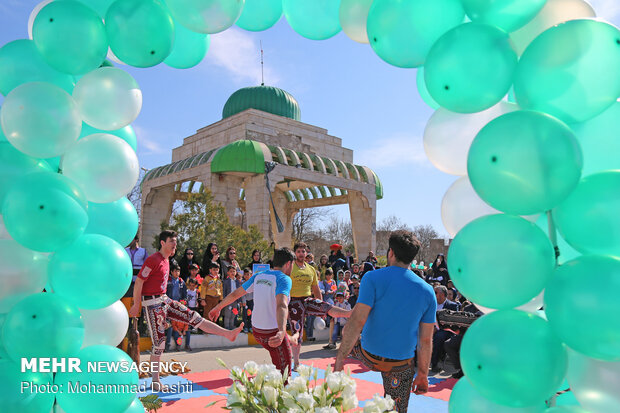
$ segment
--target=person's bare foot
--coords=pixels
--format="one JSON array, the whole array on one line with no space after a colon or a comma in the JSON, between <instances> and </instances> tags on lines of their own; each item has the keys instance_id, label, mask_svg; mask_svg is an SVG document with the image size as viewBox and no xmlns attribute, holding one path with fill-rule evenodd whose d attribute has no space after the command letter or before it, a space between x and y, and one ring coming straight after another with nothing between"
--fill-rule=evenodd
<instances>
[{"instance_id":1,"label":"person's bare foot","mask_svg":"<svg viewBox=\"0 0 620 413\"><path fill-rule=\"evenodd\" d=\"M240 326L235 329L229 331L228 339L231 341L235 341L237 337L243 328L244 324L245 323L241 323Z\"/></svg>"}]
</instances>

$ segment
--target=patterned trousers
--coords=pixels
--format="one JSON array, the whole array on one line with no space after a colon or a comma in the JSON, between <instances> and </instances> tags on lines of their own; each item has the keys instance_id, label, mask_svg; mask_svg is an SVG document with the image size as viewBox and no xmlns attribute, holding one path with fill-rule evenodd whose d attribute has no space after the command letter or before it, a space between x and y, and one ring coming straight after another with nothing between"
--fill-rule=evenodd
<instances>
[{"instance_id":1,"label":"patterned trousers","mask_svg":"<svg viewBox=\"0 0 620 413\"><path fill-rule=\"evenodd\" d=\"M408 405L413 381L415 375L413 363L413 359L405 360L395 360L382 358L371 354L362 349L360 341L358 341L354 347L350 355L353 358L358 360L367 367L372 370L381 372L385 394L391 396L395 403L395 408L398 413L406 413L408 409Z\"/></svg>"},{"instance_id":2,"label":"patterned trousers","mask_svg":"<svg viewBox=\"0 0 620 413\"><path fill-rule=\"evenodd\" d=\"M166 336L166 319L187 323L192 327L197 327L204 319L196 312L177 302L164 295L157 298L141 301L143 306L153 345L152 352L153 355L159 356L164 352Z\"/></svg>"},{"instance_id":3,"label":"patterned trousers","mask_svg":"<svg viewBox=\"0 0 620 413\"><path fill-rule=\"evenodd\" d=\"M299 343L303 338L303 333L304 323L306 315L320 316L321 317L326 316L333 306L326 302L310 297L291 297L289 304L289 321L293 334L299 332Z\"/></svg>"},{"instance_id":4,"label":"patterned trousers","mask_svg":"<svg viewBox=\"0 0 620 413\"><path fill-rule=\"evenodd\" d=\"M290 342L287 333L285 336L281 344L277 347L271 347L268 342L271 337L275 336L279 329L267 330L262 330L252 327L252 333L258 343L262 345L270 354L272 362L283 374L286 367L289 375L290 375L292 366L292 351Z\"/></svg>"}]
</instances>

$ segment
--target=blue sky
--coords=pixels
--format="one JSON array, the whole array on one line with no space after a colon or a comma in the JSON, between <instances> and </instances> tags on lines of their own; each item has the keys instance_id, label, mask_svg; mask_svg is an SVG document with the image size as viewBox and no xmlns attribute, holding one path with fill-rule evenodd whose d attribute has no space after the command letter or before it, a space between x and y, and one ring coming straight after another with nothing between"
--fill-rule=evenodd
<instances>
[{"instance_id":1,"label":"blue sky","mask_svg":"<svg viewBox=\"0 0 620 413\"><path fill-rule=\"evenodd\" d=\"M197 129L220 120L223 106L228 97L238 88L260 84L260 40L265 54L265 83L287 90L299 101L302 121L328 129L329 133L343 139L343 145L354 150L354 162L371 167L379 176L384 186L384 198L378 202L377 221L393 214L411 226L430 223L440 233L446 233L441 222L440 207L443 194L457 177L436 170L425 157L422 142L424 126L433 112L420 98L416 88L416 69L402 69L391 66L377 57L369 46L356 43L343 33L324 41L312 41L297 35L283 19L276 26L264 32L252 33L236 27L212 36L210 48L204 61L195 68L184 70L171 69L163 64L147 70L121 66L134 76L142 89L144 102L141 114L133 124L138 136L138 154L141 166L149 169L170 162L171 149L182 144L183 138L194 134ZM27 23L30 12L38 0L0 0L0 45L19 38L27 38ZM620 26L620 0L592 0L591 3L601 18ZM337 208L338 215L348 216L346 207Z\"/></svg>"}]
</instances>

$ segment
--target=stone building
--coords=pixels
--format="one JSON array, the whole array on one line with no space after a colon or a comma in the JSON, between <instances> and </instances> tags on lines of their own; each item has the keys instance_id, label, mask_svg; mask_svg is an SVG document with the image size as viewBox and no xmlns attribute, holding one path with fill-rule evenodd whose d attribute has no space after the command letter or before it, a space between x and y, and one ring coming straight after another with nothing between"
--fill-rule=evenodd
<instances>
[{"instance_id":1,"label":"stone building","mask_svg":"<svg viewBox=\"0 0 620 413\"><path fill-rule=\"evenodd\" d=\"M353 164L353 151L342 146L342 139L328 135L326 129L300 122L299 105L290 94L278 88L261 85L241 89L232 94L224 106L222 120L198 130L196 134L184 139L183 145L172 150L172 163L148 171L142 183L142 214L141 239L143 245L149 246L160 231L160 222L170 219L174 201L186 199L188 192L195 191L202 186L209 188L217 201L223 205L229 218L233 221L238 210L244 213L244 225L255 225L266 239L274 241L277 247L292 246L292 220L300 209L343 204L349 205L356 255L363 256L375 248L376 201L384 196L382 186L377 176L369 167Z\"/></svg>"}]
</instances>

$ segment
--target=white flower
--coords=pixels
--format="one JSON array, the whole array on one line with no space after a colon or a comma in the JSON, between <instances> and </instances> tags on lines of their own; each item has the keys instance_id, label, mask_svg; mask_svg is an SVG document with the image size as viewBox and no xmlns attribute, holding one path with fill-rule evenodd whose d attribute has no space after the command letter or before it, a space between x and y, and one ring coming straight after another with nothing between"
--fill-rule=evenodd
<instances>
[{"instance_id":1,"label":"white flower","mask_svg":"<svg viewBox=\"0 0 620 413\"><path fill-rule=\"evenodd\" d=\"M300 376L298 376L289 380L288 384L286 387L287 391L289 391L292 393L302 393L307 391L307 383L306 379Z\"/></svg>"},{"instance_id":2,"label":"white flower","mask_svg":"<svg viewBox=\"0 0 620 413\"><path fill-rule=\"evenodd\" d=\"M261 391L264 396L268 406L277 407L277 398L278 394L277 390L273 387L268 385L264 385Z\"/></svg>"},{"instance_id":3,"label":"white flower","mask_svg":"<svg viewBox=\"0 0 620 413\"><path fill-rule=\"evenodd\" d=\"M297 407L291 407L287 410L285 411L288 413L304 413Z\"/></svg>"},{"instance_id":4,"label":"white flower","mask_svg":"<svg viewBox=\"0 0 620 413\"><path fill-rule=\"evenodd\" d=\"M326 391L323 385L318 385L314 388L313 393L313 395L317 397L320 401L320 404L325 404L326 400Z\"/></svg>"},{"instance_id":5,"label":"white flower","mask_svg":"<svg viewBox=\"0 0 620 413\"><path fill-rule=\"evenodd\" d=\"M320 408L315 408L314 413L338 413L338 411L336 408L332 407L318 407Z\"/></svg>"},{"instance_id":6,"label":"white flower","mask_svg":"<svg viewBox=\"0 0 620 413\"><path fill-rule=\"evenodd\" d=\"M289 410L289 412L291 412L295 410L298 410L298 405L297 405L295 397L286 391L283 391L281 394L284 404Z\"/></svg>"},{"instance_id":7,"label":"white flower","mask_svg":"<svg viewBox=\"0 0 620 413\"><path fill-rule=\"evenodd\" d=\"M314 406L315 401L312 395L309 394L304 392L297 395L296 399L299 404L303 409L303 411L311 411Z\"/></svg>"},{"instance_id":8,"label":"white flower","mask_svg":"<svg viewBox=\"0 0 620 413\"><path fill-rule=\"evenodd\" d=\"M390 395L386 395L386 397L384 398L377 395L376 396L375 394L374 399L376 401L378 408L382 411L380 412L389 411L393 409L394 403Z\"/></svg>"},{"instance_id":9,"label":"white flower","mask_svg":"<svg viewBox=\"0 0 620 413\"><path fill-rule=\"evenodd\" d=\"M263 364L258 366L256 376L254 380L258 387L262 386L263 380L268 373L274 370L275 370L275 366L271 364Z\"/></svg>"},{"instance_id":10,"label":"white flower","mask_svg":"<svg viewBox=\"0 0 620 413\"><path fill-rule=\"evenodd\" d=\"M241 368L237 366L234 366L231 370L230 377L233 379L240 378L244 374Z\"/></svg>"},{"instance_id":11,"label":"white flower","mask_svg":"<svg viewBox=\"0 0 620 413\"><path fill-rule=\"evenodd\" d=\"M245 396L241 394L242 395L238 394L235 390L228 396L227 401L227 406L229 406L236 403L244 403L245 401Z\"/></svg>"},{"instance_id":12,"label":"white flower","mask_svg":"<svg viewBox=\"0 0 620 413\"><path fill-rule=\"evenodd\" d=\"M276 387L280 387L282 383L282 377L281 373L277 370L272 370L267 373L264 379L264 383L271 386Z\"/></svg>"},{"instance_id":13,"label":"white flower","mask_svg":"<svg viewBox=\"0 0 620 413\"><path fill-rule=\"evenodd\" d=\"M339 373L332 373L327 376L326 381L328 388L334 393L336 393L342 390L343 386L342 374L338 372Z\"/></svg>"},{"instance_id":14,"label":"white flower","mask_svg":"<svg viewBox=\"0 0 620 413\"><path fill-rule=\"evenodd\" d=\"M253 376L257 374L258 369L258 365L256 362L252 361L249 361L244 364L244 369L249 375Z\"/></svg>"},{"instance_id":15,"label":"white flower","mask_svg":"<svg viewBox=\"0 0 620 413\"><path fill-rule=\"evenodd\" d=\"M349 396L344 396L343 394L343 404L342 406L344 411L352 410L358 406L358 400L356 396L355 395Z\"/></svg>"},{"instance_id":16,"label":"white flower","mask_svg":"<svg viewBox=\"0 0 620 413\"><path fill-rule=\"evenodd\" d=\"M244 410L240 408L236 407L232 409L230 413L244 413Z\"/></svg>"},{"instance_id":17,"label":"white flower","mask_svg":"<svg viewBox=\"0 0 620 413\"><path fill-rule=\"evenodd\" d=\"M365 405L363 409L363 413L383 413L383 411L379 409L379 408L376 403L373 398L373 400L368 401Z\"/></svg>"},{"instance_id":18,"label":"white flower","mask_svg":"<svg viewBox=\"0 0 620 413\"><path fill-rule=\"evenodd\" d=\"M312 374L313 368L310 366L305 365L301 364L303 365L299 365L297 371L300 376L306 378L310 377Z\"/></svg>"},{"instance_id":19,"label":"white flower","mask_svg":"<svg viewBox=\"0 0 620 413\"><path fill-rule=\"evenodd\" d=\"M245 397L246 391L247 391L244 385L237 381L235 381L232 386L227 389L228 394L236 394L240 396Z\"/></svg>"}]
</instances>

